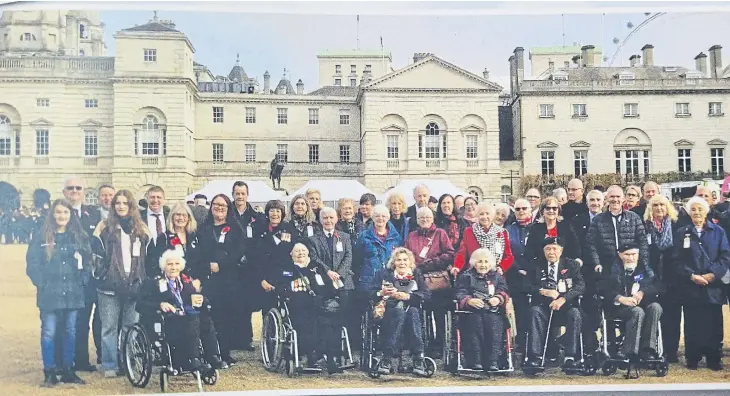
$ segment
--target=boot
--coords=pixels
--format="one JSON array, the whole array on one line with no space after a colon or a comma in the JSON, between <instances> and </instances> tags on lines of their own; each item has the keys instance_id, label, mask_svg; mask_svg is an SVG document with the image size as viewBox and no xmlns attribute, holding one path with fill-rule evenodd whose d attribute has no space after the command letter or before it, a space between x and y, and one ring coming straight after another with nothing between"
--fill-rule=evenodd
<instances>
[{"instance_id":1,"label":"boot","mask_svg":"<svg viewBox=\"0 0 730 396\"><path fill-rule=\"evenodd\" d=\"M44 380L42 384L41 383L41 387L48 388L55 386L58 382L57 374L56 373L54 369L47 369L49 370L44 370Z\"/></svg>"},{"instance_id":2,"label":"boot","mask_svg":"<svg viewBox=\"0 0 730 396\"><path fill-rule=\"evenodd\" d=\"M61 375L60 382L70 384L76 384L83 385L86 383L81 378L77 376L75 372L69 369L64 369Z\"/></svg>"},{"instance_id":3,"label":"boot","mask_svg":"<svg viewBox=\"0 0 730 396\"><path fill-rule=\"evenodd\" d=\"M228 366L225 361L224 361L217 355L215 355L208 359L207 359L212 368L218 370L224 370L228 368Z\"/></svg>"}]
</instances>

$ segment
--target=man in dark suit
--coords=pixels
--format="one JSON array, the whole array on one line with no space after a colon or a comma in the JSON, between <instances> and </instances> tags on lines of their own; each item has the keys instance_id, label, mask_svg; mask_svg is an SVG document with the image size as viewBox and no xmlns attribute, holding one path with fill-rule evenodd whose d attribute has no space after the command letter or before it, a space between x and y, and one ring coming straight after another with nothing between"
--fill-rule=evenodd
<instances>
[{"instance_id":1,"label":"man in dark suit","mask_svg":"<svg viewBox=\"0 0 730 396\"><path fill-rule=\"evenodd\" d=\"M544 239L544 258L539 259L534 267L528 275L527 293L532 295L531 322L527 366L536 367L546 364L538 361L541 357L546 339L547 332L553 330L547 328L551 311L554 311L554 321L566 325L566 335L564 369L576 369L576 360L580 360L580 334L582 326L582 318L577 299L584 293L585 287L579 264L575 260L561 257L563 249L560 237Z\"/></svg>"},{"instance_id":2,"label":"man in dark suit","mask_svg":"<svg viewBox=\"0 0 730 396\"><path fill-rule=\"evenodd\" d=\"M588 211L584 195L584 187L582 181L576 178L569 182L567 188L568 201L563 205L561 209L564 220L571 221L575 216L580 215ZM578 232L577 228L575 232Z\"/></svg>"},{"instance_id":3,"label":"man in dark suit","mask_svg":"<svg viewBox=\"0 0 730 396\"><path fill-rule=\"evenodd\" d=\"M189 206L198 225L203 224L208 214L208 210L206 206L207 201L207 197L202 194L195 195L193 204L190 204Z\"/></svg>"},{"instance_id":4,"label":"man in dark suit","mask_svg":"<svg viewBox=\"0 0 730 396\"><path fill-rule=\"evenodd\" d=\"M429 201L431 197L429 188L425 185L422 184L415 187L413 191L413 197L415 201L415 204L409 207L406 213L406 217L410 218L409 226L409 230L418 230L417 217L417 210L422 207L428 207ZM434 211L434 217L437 215ZM403 236L404 240L407 236Z\"/></svg>"},{"instance_id":5,"label":"man in dark suit","mask_svg":"<svg viewBox=\"0 0 730 396\"><path fill-rule=\"evenodd\" d=\"M147 225L150 232L151 238L147 253L146 268L147 276L152 278L160 274L159 259L164 252L165 242L165 236L167 219L169 218L170 208L165 205L165 193L163 188L159 186L153 186L148 191L146 195L148 206L140 212L142 222Z\"/></svg>"},{"instance_id":6,"label":"man in dark suit","mask_svg":"<svg viewBox=\"0 0 730 396\"><path fill-rule=\"evenodd\" d=\"M90 278L85 290L86 306L77 313L75 352L75 370L93 372L95 368L89 361L89 335L90 329L89 324L92 311L96 311L93 318L93 336L97 354L97 364L101 359L101 324L98 309L94 309L97 293L93 282ZM85 184L79 177L69 177L64 184L63 195L71 203L75 213L79 216L82 228L91 238L97 226L101 221L101 214L96 207L83 204ZM62 332L56 332L56 345L62 345ZM56 362L61 361L61 348L56 348Z\"/></svg>"}]
</instances>

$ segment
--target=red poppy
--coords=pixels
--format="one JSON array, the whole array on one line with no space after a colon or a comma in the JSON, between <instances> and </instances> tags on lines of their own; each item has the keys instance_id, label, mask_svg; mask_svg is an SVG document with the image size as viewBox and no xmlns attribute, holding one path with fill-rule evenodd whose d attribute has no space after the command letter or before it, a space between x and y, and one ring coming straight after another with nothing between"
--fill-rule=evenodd
<instances>
[{"instance_id":1,"label":"red poppy","mask_svg":"<svg viewBox=\"0 0 730 396\"><path fill-rule=\"evenodd\" d=\"M171 245L174 247L180 245L181 245L181 240L176 235L171 241Z\"/></svg>"},{"instance_id":2,"label":"red poppy","mask_svg":"<svg viewBox=\"0 0 730 396\"><path fill-rule=\"evenodd\" d=\"M251 224L255 223L256 219L253 217L252 216L250 223Z\"/></svg>"},{"instance_id":3,"label":"red poppy","mask_svg":"<svg viewBox=\"0 0 730 396\"><path fill-rule=\"evenodd\" d=\"M86 211L84 211L83 214L88 217L89 215L90 214Z\"/></svg>"},{"instance_id":4,"label":"red poppy","mask_svg":"<svg viewBox=\"0 0 730 396\"><path fill-rule=\"evenodd\" d=\"M225 234L229 232L230 231L230 227L229 226L225 226L222 230L222 233Z\"/></svg>"},{"instance_id":5,"label":"red poppy","mask_svg":"<svg viewBox=\"0 0 730 396\"><path fill-rule=\"evenodd\" d=\"M561 269L561 274L563 274L567 273L567 269L563 269L562 271Z\"/></svg>"}]
</instances>

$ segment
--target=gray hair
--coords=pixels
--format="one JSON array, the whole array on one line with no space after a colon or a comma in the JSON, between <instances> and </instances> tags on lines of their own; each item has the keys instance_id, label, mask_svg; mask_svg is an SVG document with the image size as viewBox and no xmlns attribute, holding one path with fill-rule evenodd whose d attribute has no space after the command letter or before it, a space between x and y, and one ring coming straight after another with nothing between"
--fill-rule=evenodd
<instances>
[{"instance_id":1,"label":"gray hair","mask_svg":"<svg viewBox=\"0 0 730 396\"><path fill-rule=\"evenodd\" d=\"M567 197L567 191L563 188L558 188L553 190L552 194L554 197L559 199L563 197Z\"/></svg>"},{"instance_id":2,"label":"gray hair","mask_svg":"<svg viewBox=\"0 0 730 396\"><path fill-rule=\"evenodd\" d=\"M81 177L75 176L68 176L64 181L63 188L65 188L69 183L73 181L78 180L82 187L86 188L85 182L84 181Z\"/></svg>"},{"instance_id":3,"label":"gray hair","mask_svg":"<svg viewBox=\"0 0 730 396\"><path fill-rule=\"evenodd\" d=\"M415 186L413 190L413 194L415 197L415 195L418 190L423 188L424 189L430 194L430 189L424 184L420 184L416 186Z\"/></svg>"},{"instance_id":4,"label":"gray hair","mask_svg":"<svg viewBox=\"0 0 730 396\"><path fill-rule=\"evenodd\" d=\"M515 204L513 205L518 206L518 205L521 202L525 203L523 204L529 207L530 205L529 201L525 198L519 198L515 200Z\"/></svg>"},{"instance_id":5,"label":"gray hair","mask_svg":"<svg viewBox=\"0 0 730 396\"><path fill-rule=\"evenodd\" d=\"M509 216L510 210L511 210L509 205L505 203L501 202L498 203L494 205L495 211L495 213L498 212L502 211L506 213L506 216Z\"/></svg>"},{"instance_id":6,"label":"gray hair","mask_svg":"<svg viewBox=\"0 0 730 396\"><path fill-rule=\"evenodd\" d=\"M388 221L390 218L390 212L388 208L384 205L380 204L374 206L372 212L371 217L376 217L376 215L385 215Z\"/></svg>"},{"instance_id":7,"label":"gray hair","mask_svg":"<svg viewBox=\"0 0 730 396\"><path fill-rule=\"evenodd\" d=\"M482 202L477 205L476 209L476 213L477 215L483 210L487 210L487 211L490 215L492 218L495 214L495 206L490 203L486 202Z\"/></svg>"},{"instance_id":8,"label":"gray hair","mask_svg":"<svg viewBox=\"0 0 730 396\"><path fill-rule=\"evenodd\" d=\"M469 260L470 267L473 268L476 262L482 258L486 257L489 264L491 264L490 269L494 269L496 266L496 261L493 255L489 249L485 248L479 248L472 253Z\"/></svg>"},{"instance_id":9,"label":"gray hair","mask_svg":"<svg viewBox=\"0 0 730 396\"><path fill-rule=\"evenodd\" d=\"M594 189L594 190L589 191L586 196L586 200L589 200L591 197L596 196L601 197L599 198L603 199L605 198L605 194L603 192Z\"/></svg>"},{"instance_id":10,"label":"gray hair","mask_svg":"<svg viewBox=\"0 0 730 396\"><path fill-rule=\"evenodd\" d=\"M320 209L319 218L320 216L320 223L322 220L323 216L327 214L331 214L335 216L336 219L338 216L338 215L337 211L333 208L326 206L325 206Z\"/></svg>"},{"instance_id":11,"label":"gray hair","mask_svg":"<svg viewBox=\"0 0 730 396\"><path fill-rule=\"evenodd\" d=\"M416 217L417 219L421 217L422 217L422 215L430 214L433 218L433 211L427 206L423 206L425 207L418 208L416 212Z\"/></svg>"},{"instance_id":12,"label":"gray hair","mask_svg":"<svg viewBox=\"0 0 730 396\"><path fill-rule=\"evenodd\" d=\"M164 252L161 256L159 260L159 266L160 270L164 272L165 266L166 268L167 262L171 259L177 259L181 264L181 271L185 269L186 261L183 253L180 252L176 249L169 249Z\"/></svg>"},{"instance_id":13,"label":"gray hair","mask_svg":"<svg viewBox=\"0 0 730 396\"><path fill-rule=\"evenodd\" d=\"M701 205L705 210L707 212L709 212L710 208L709 204L702 198L701 197L693 196L695 197L691 197L685 205L685 211L686 211L688 215L691 211L692 206L696 205L697 204Z\"/></svg>"}]
</instances>

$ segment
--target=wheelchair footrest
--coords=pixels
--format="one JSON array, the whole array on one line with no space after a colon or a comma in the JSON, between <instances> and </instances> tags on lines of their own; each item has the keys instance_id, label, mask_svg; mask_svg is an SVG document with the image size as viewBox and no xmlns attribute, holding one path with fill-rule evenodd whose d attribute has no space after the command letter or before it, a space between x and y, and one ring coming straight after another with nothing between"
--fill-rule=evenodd
<instances>
[{"instance_id":1,"label":"wheelchair footrest","mask_svg":"<svg viewBox=\"0 0 730 396\"><path fill-rule=\"evenodd\" d=\"M348 364L340 366L339 368L342 370L346 370L355 368L356 366L353 362L352 364Z\"/></svg>"},{"instance_id":2,"label":"wheelchair footrest","mask_svg":"<svg viewBox=\"0 0 730 396\"><path fill-rule=\"evenodd\" d=\"M322 373L323 371L323 369L316 367L305 367L300 369L303 374L315 374Z\"/></svg>"}]
</instances>

